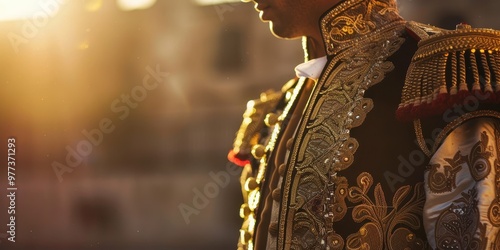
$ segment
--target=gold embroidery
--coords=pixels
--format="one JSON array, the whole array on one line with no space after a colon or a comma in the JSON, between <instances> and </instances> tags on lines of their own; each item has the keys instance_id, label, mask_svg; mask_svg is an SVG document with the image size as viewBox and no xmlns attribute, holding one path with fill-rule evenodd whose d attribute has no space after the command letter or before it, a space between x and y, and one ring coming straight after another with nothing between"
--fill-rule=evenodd
<instances>
[{"instance_id":1,"label":"gold embroidery","mask_svg":"<svg viewBox=\"0 0 500 250\"><path fill-rule=\"evenodd\" d=\"M495 237L495 241L492 245L492 248L490 249L499 249L500 247L500 230Z\"/></svg>"},{"instance_id":2,"label":"gold embroidery","mask_svg":"<svg viewBox=\"0 0 500 250\"><path fill-rule=\"evenodd\" d=\"M497 197L492 203L490 206L488 214L488 217L490 221L492 224L493 225L497 227L500 226L500 207L499 202Z\"/></svg>"},{"instance_id":3,"label":"gold embroidery","mask_svg":"<svg viewBox=\"0 0 500 250\"><path fill-rule=\"evenodd\" d=\"M378 12L378 14L384 15L388 12L392 12L397 13L397 9L389 3L377 1L370 1L366 6L366 11L365 15L359 14L355 16L343 15L339 16L333 20L330 24L332 27L329 34L330 39L334 42L340 42L345 36L354 34L359 35L365 35L377 27L374 22L370 20L372 12L374 6L378 6L382 8ZM366 5L361 5L360 8L365 6Z\"/></svg>"},{"instance_id":4,"label":"gold embroidery","mask_svg":"<svg viewBox=\"0 0 500 250\"><path fill-rule=\"evenodd\" d=\"M489 174L491 169L491 165L489 159L493 153L487 151L488 143L488 137L486 132L482 132L480 141L475 144L472 148L468 158L468 163L471 174L475 181L479 181L485 178Z\"/></svg>"},{"instance_id":5,"label":"gold embroidery","mask_svg":"<svg viewBox=\"0 0 500 250\"><path fill-rule=\"evenodd\" d=\"M418 49L415 54L409 68L402 94L402 99L397 112L399 120L415 120L430 115L440 114L455 103L467 101L467 95L473 95L475 91L481 91L490 95L499 90L498 83L500 72L496 62L500 55L500 31L485 29L472 28L468 25L460 24L455 31L445 30L430 36L424 35L418 45ZM480 76L484 81L480 85Z\"/></svg>"},{"instance_id":6,"label":"gold embroidery","mask_svg":"<svg viewBox=\"0 0 500 250\"><path fill-rule=\"evenodd\" d=\"M248 249L253 249L253 239L257 220L255 212L258 209L261 197L260 187L264 182L264 177L268 161L267 155L271 153L274 149L281 131L281 124L279 122L273 126L272 134L267 140L267 144L263 151L263 156L260 158L258 172L254 174L249 163L245 166L240 179L243 194L244 202L240 210L240 216L244 221L240 230L240 236L239 245ZM306 78L300 78L297 83L297 85L291 92L290 99L282 112L281 117L287 117L291 112L293 106L296 102L301 91L306 82ZM250 103L252 104L249 109L251 114L256 113L255 109L252 110L254 103ZM259 118L263 117L264 112L259 112ZM263 118L259 120L263 124Z\"/></svg>"},{"instance_id":7,"label":"gold embroidery","mask_svg":"<svg viewBox=\"0 0 500 250\"><path fill-rule=\"evenodd\" d=\"M421 228L420 217L425 199L425 194L423 188L423 183L418 183L413 190L413 194L409 197L411 190L410 185L399 188L394 195L391 205L387 204L383 190L378 183L374 190L374 200L371 199L368 193L373 183L373 179L371 175L365 172L358 176L357 185L347 189L347 180L343 177L337 178L336 198L338 202L332 211L340 212L333 215L332 220L337 221L343 218L347 209L345 202L346 197L352 202L359 205L355 206L352 213L355 223L362 223L366 221L357 233L350 235L345 242L342 237L333 231L327 232L326 243L332 249L363 249L369 246L370 249L426 249L427 245L423 240L415 236L413 230ZM292 241L295 248L300 249L312 249L321 242L321 234L315 228L311 229L307 219L307 212L296 213L295 219L300 221L294 225L295 232L302 232L301 237L294 237ZM312 212L325 212L325 189L315 195L307 204Z\"/></svg>"},{"instance_id":8,"label":"gold embroidery","mask_svg":"<svg viewBox=\"0 0 500 250\"><path fill-rule=\"evenodd\" d=\"M333 55L365 38L365 36L374 34L381 31L378 27L383 26L388 26L393 25L402 19L397 12L395 1L391 0L350 0L342 2L332 11L325 16L321 22L321 28L324 41L327 46L327 55Z\"/></svg>"},{"instance_id":9,"label":"gold embroidery","mask_svg":"<svg viewBox=\"0 0 500 250\"><path fill-rule=\"evenodd\" d=\"M481 132L481 138L471 149L470 154L462 156L459 151L455 154L453 158L443 158L449 165L442 166L439 164L431 164L429 172L429 189L434 193L438 193L449 192L456 188L456 175L462 168L461 164L468 163L470 173L476 182L485 178L491 172L491 165L489 159L493 153L487 151L488 142L489 140L486 132Z\"/></svg>"},{"instance_id":10,"label":"gold embroidery","mask_svg":"<svg viewBox=\"0 0 500 250\"><path fill-rule=\"evenodd\" d=\"M456 186L456 175L462 168L462 164L466 162L464 157L460 155L460 151L458 151L453 158L447 158L443 159L450 164L443 166L441 171L438 169L442 166L439 164L431 164L429 174L429 182L428 180L430 190L435 193L440 193L452 191Z\"/></svg>"},{"instance_id":11,"label":"gold embroidery","mask_svg":"<svg viewBox=\"0 0 500 250\"><path fill-rule=\"evenodd\" d=\"M351 35L355 33L361 34L365 34L375 27L374 23L370 21L365 21L362 14L360 14L352 18L348 16L341 16L336 19L331 23L334 28L330 32L330 38L335 41L339 40L335 38L340 38L346 35ZM338 28L334 26L340 27Z\"/></svg>"},{"instance_id":12,"label":"gold embroidery","mask_svg":"<svg viewBox=\"0 0 500 250\"><path fill-rule=\"evenodd\" d=\"M499 118L500 120L500 112L498 112L491 110L478 110L480 111L476 111L468 113L467 113L457 118L448 124L439 134L436 138L432 151L433 152L435 152L439 146L449 133L465 122L471 119L473 119L479 117L488 117Z\"/></svg>"},{"instance_id":13,"label":"gold embroidery","mask_svg":"<svg viewBox=\"0 0 500 250\"><path fill-rule=\"evenodd\" d=\"M406 25L407 29L411 31L413 33L417 35L420 39L424 39L429 37L429 36L443 32L444 30L438 27L432 26L433 25L424 24L412 21L408 21Z\"/></svg>"},{"instance_id":14,"label":"gold embroidery","mask_svg":"<svg viewBox=\"0 0 500 250\"><path fill-rule=\"evenodd\" d=\"M333 222L341 220L347 212L347 206L345 200L348 194L348 186L346 178L340 177L335 179L335 190L330 189L334 186L327 186L320 190L312 194L302 194L312 197L307 201L301 198L300 202L304 202L304 206L308 209L297 213L296 213L295 217L294 232L300 237L295 237L291 240L294 246L299 246L303 249L310 249L317 245L321 244L323 234L326 234L326 244L333 249L343 249L344 245L344 239L332 230L324 232L315 229L324 221L318 220L312 223L316 226L311 229L311 224L310 217L316 214L323 214L328 213L330 220L326 221L330 228L332 228ZM336 202L331 201L332 197L334 197ZM334 196L329 191L335 192ZM312 191L317 188L311 188Z\"/></svg>"},{"instance_id":15,"label":"gold embroidery","mask_svg":"<svg viewBox=\"0 0 500 250\"><path fill-rule=\"evenodd\" d=\"M430 158L432 154L428 147L427 147L424 136L423 135L420 118L413 121L414 125L414 128L417 140L417 142L420 148L425 155Z\"/></svg>"},{"instance_id":16,"label":"gold embroidery","mask_svg":"<svg viewBox=\"0 0 500 250\"><path fill-rule=\"evenodd\" d=\"M247 104L247 109L243 115L243 121L236 135L236 138L233 145L233 150L236 154L249 155L252 147L254 145L261 139L259 131L265 126L264 121L264 116L275 108L283 93L279 92L268 91L261 94L260 99L249 101Z\"/></svg>"},{"instance_id":17,"label":"gold embroidery","mask_svg":"<svg viewBox=\"0 0 500 250\"><path fill-rule=\"evenodd\" d=\"M489 221L496 227L500 227L500 161L498 157L500 157L500 126L499 122L495 122L495 139L496 157L494 161L495 169L495 177L496 175L495 182L495 198L492 202L489 209L488 214ZM497 239L495 244L500 248L500 231L498 236L497 234Z\"/></svg>"},{"instance_id":18,"label":"gold embroidery","mask_svg":"<svg viewBox=\"0 0 500 250\"><path fill-rule=\"evenodd\" d=\"M486 229L486 225L480 224L479 217L479 212L477 206L477 192L475 188L471 188L467 193L463 192L461 197L456 200L444 211L440 215L437 221L435 231L436 245L438 249L486 249L487 238L485 237ZM475 235L478 230L479 235Z\"/></svg>"},{"instance_id":19,"label":"gold embroidery","mask_svg":"<svg viewBox=\"0 0 500 250\"><path fill-rule=\"evenodd\" d=\"M398 35L405 28L402 23L381 34L377 34L359 43L356 50L347 50L338 55L334 61L330 62L325 71L326 78L321 79L311 97L311 102L305 111L303 120L299 127L289 164L295 168L288 168L283 181L283 198L280 205L280 229L278 239L278 249L287 248L303 248L312 249L317 247L324 248L326 244L331 245L328 239L335 238L338 246L343 244L335 233L333 226L333 221L343 219L342 213L331 210L342 206L335 206L341 199L334 194L338 187L334 187L339 177L335 173L346 169L353 163L353 155L357 148L357 141L349 136L350 129L360 125L373 106L372 100L363 97L365 90L383 80L386 73L390 72L394 67L391 62L385 62L386 58L397 50L405 40ZM327 204L327 198L333 201L332 205L325 206L324 210L315 209L308 204ZM325 190L325 187L332 187L331 191Z\"/></svg>"},{"instance_id":20,"label":"gold embroidery","mask_svg":"<svg viewBox=\"0 0 500 250\"><path fill-rule=\"evenodd\" d=\"M352 213L354 222L359 223L367 221L355 234L350 235L347 239L346 249L355 249L371 249L423 249L426 247L422 239L418 239L412 231L419 229L421 225L420 218L425 200L425 194L423 188L423 183L419 183L414 187L413 194L409 200L408 197L411 190L410 186L405 186L398 189L395 193L391 204L387 203L384 192L381 187L380 183L375 186L374 193L374 200L371 199L368 193L373 183L373 179L371 175L367 173L363 173L357 178L358 185L353 187L349 188L349 200L354 203L359 205L355 206Z\"/></svg>"}]
</instances>

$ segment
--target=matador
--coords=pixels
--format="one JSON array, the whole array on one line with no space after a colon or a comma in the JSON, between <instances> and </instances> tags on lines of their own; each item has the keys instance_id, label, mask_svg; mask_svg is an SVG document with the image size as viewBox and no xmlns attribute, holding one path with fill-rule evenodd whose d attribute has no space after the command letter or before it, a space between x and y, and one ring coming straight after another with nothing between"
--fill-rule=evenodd
<instances>
[{"instance_id":1,"label":"matador","mask_svg":"<svg viewBox=\"0 0 500 250\"><path fill-rule=\"evenodd\" d=\"M280 91L266 91L257 99L249 102L228 159L243 168L241 179L243 198L240 214L243 219L238 245L240 249L500 249L500 31L458 24L455 30L448 30L403 19L398 13L396 0L253 0L261 19L269 23L273 33L280 38L302 38L306 61L295 68L297 77L284 84Z\"/></svg>"}]
</instances>

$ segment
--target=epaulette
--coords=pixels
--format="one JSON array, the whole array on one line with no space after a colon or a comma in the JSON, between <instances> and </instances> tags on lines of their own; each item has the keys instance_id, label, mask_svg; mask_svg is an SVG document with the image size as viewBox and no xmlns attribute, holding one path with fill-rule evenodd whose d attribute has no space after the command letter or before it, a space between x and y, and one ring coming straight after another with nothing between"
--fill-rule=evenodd
<instances>
[{"instance_id":1,"label":"epaulette","mask_svg":"<svg viewBox=\"0 0 500 250\"><path fill-rule=\"evenodd\" d=\"M418 48L409 66L402 93L401 102L396 113L398 119L402 121L410 121L441 114L455 105L464 104L472 96L482 103L500 103L500 32L492 29L474 28L466 24L458 24L456 30L445 30L426 25L411 22L406 26L409 33L418 37Z\"/></svg>"}]
</instances>

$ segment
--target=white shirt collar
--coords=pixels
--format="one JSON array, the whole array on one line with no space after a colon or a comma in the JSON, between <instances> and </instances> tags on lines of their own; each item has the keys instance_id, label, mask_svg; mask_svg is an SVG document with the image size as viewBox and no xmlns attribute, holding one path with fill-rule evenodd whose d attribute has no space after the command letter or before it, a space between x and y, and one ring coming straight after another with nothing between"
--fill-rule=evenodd
<instances>
[{"instance_id":1,"label":"white shirt collar","mask_svg":"<svg viewBox=\"0 0 500 250\"><path fill-rule=\"evenodd\" d=\"M295 67L295 72L297 77L306 77L314 80L318 80L321 74L321 73L327 62L327 58L325 55L324 57L313 59L306 62L300 64Z\"/></svg>"}]
</instances>

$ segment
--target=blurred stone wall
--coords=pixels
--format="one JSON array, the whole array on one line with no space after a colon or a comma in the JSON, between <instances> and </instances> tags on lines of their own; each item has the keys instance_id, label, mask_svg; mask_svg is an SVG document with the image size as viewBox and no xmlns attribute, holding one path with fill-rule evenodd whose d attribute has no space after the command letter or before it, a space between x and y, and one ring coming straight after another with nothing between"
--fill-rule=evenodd
<instances>
[{"instance_id":1,"label":"blurred stone wall","mask_svg":"<svg viewBox=\"0 0 500 250\"><path fill-rule=\"evenodd\" d=\"M235 3L212 6L198 6L194 2L183 0L159 1L150 9L125 12L118 9L114 1L71 1L61 6L59 12L16 50L6 35L11 33L22 34L26 20L0 22L0 47L2 74L0 139L15 136L17 143L17 184L19 188L17 204L17 243L13 244L6 241L4 232L0 231L0 249L93 249L233 249L236 244L240 222L238 214L241 201L238 175L226 164L226 156L239 125L247 101L258 97L261 92L271 88L276 89L293 76L293 67L303 60L300 41L286 41L273 38L265 24L260 22L251 4ZM478 26L500 28L500 20L495 12L500 6L498 1L448 0L444 1L405 0L399 2L401 13L406 18L449 28L462 21ZM145 75L153 78L147 67L168 73L156 88L140 92ZM0 224L7 223L7 199L0 199ZM55 161L70 168L58 178L54 169ZM112 122L113 131L105 132L101 129L103 120ZM0 170L0 192L5 189L6 172ZM178 206L192 208L190 216L184 216ZM6 142L0 145L1 152L6 152ZM90 149L85 149L85 141L92 143ZM72 155L75 150L80 156Z\"/></svg>"}]
</instances>

